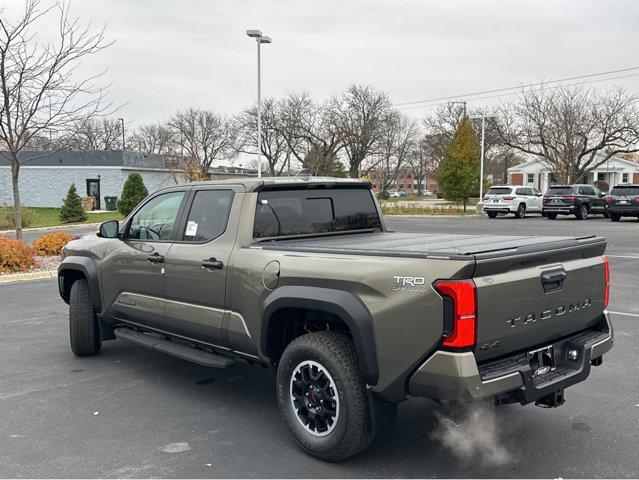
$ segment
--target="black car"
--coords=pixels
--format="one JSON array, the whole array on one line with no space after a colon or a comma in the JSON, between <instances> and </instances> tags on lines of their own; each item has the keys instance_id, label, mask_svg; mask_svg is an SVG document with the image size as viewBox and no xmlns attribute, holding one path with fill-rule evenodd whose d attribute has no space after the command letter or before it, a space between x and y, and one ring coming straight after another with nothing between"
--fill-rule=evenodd
<instances>
[{"instance_id":1,"label":"black car","mask_svg":"<svg viewBox=\"0 0 639 480\"><path fill-rule=\"evenodd\" d=\"M610 219L614 222L619 221L622 216L636 216L639 220L639 185L633 184L621 184L613 187L611 194L606 197L606 209Z\"/></svg>"},{"instance_id":2,"label":"black car","mask_svg":"<svg viewBox=\"0 0 639 480\"><path fill-rule=\"evenodd\" d=\"M606 209L606 205L605 194L593 186L592 185L554 185L548 188L543 198L543 215L549 219L553 220L559 215L575 215L577 219L586 220L589 214L607 214Z\"/></svg>"}]
</instances>

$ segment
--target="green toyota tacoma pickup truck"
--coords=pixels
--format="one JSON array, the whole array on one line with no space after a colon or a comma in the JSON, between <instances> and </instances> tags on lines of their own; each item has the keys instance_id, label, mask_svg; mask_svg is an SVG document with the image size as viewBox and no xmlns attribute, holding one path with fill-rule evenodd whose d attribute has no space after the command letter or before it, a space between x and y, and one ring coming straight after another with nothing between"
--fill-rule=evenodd
<instances>
[{"instance_id":1,"label":"green toyota tacoma pickup truck","mask_svg":"<svg viewBox=\"0 0 639 480\"><path fill-rule=\"evenodd\" d=\"M276 390L281 414L295 442L307 452L329 462L344 459L365 449L376 435L393 426L397 404L411 396L464 401L492 398L497 404L516 403L555 407L564 403L564 389L584 380L613 344L612 326L606 311L609 294L609 267L604 252L607 243L600 237L556 237L394 233L387 229L368 182L304 177L203 182L172 187L151 194L123 222L111 221L101 225L98 234L68 243L58 274L60 296L69 304L70 347L77 356L97 355L103 341L121 338L209 367L224 368L243 361L276 369Z\"/></svg>"}]
</instances>

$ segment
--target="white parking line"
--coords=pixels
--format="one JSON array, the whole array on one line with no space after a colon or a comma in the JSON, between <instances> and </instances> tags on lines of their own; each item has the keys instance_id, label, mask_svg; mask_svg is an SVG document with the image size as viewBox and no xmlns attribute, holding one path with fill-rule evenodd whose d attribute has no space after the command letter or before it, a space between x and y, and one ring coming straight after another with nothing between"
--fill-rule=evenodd
<instances>
[{"instance_id":1,"label":"white parking line","mask_svg":"<svg viewBox=\"0 0 639 480\"><path fill-rule=\"evenodd\" d=\"M639 259L639 256L627 255L605 255L609 258L613 258L630 259Z\"/></svg>"},{"instance_id":2,"label":"white parking line","mask_svg":"<svg viewBox=\"0 0 639 480\"><path fill-rule=\"evenodd\" d=\"M608 311L608 313L616 315L626 316L635 317L639 317L639 314L631 313L620 312L612 311Z\"/></svg>"}]
</instances>

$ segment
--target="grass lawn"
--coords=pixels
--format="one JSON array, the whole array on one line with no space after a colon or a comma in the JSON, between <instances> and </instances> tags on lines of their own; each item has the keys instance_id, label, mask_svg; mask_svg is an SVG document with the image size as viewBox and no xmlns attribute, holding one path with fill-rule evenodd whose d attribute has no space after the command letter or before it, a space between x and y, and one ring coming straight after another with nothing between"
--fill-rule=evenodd
<instances>
[{"instance_id":1,"label":"grass lawn","mask_svg":"<svg viewBox=\"0 0 639 480\"><path fill-rule=\"evenodd\" d=\"M33 207L28 209L33 213L33 221L28 228L47 227L64 225L59 218L60 208L39 208ZM95 213L87 212L88 217L87 220L81 223L87 224L92 223L99 223L113 219L122 220L123 216L117 211L105 212Z\"/></svg>"}]
</instances>

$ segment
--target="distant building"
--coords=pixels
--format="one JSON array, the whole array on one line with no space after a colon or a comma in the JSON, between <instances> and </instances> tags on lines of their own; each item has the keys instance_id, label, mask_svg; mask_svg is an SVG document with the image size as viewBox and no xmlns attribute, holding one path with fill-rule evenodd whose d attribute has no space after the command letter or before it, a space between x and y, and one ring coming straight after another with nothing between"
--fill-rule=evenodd
<instances>
[{"instance_id":1,"label":"distant building","mask_svg":"<svg viewBox=\"0 0 639 480\"><path fill-rule=\"evenodd\" d=\"M398 172L397 178L390 185L389 190L394 190L403 191L409 194L417 194L419 185L419 182L410 169L403 169ZM428 175L426 179L422 181L424 191L427 190L437 195L438 187L435 179L432 175ZM380 191L381 185L381 179L376 171L372 170L369 174L369 179L372 184L373 190L376 193Z\"/></svg>"},{"instance_id":2,"label":"distant building","mask_svg":"<svg viewBox=\"0 0 639 480\"><path fill-rule=\"evenodd\" d=\"M57 207L61 205L70 185L74 183L80 196L96 196L95 209L105 208L104 196L119 197L128 175L134 171L140 174L149 192L185 181L179 166L170 167L176 163L163 155L145 154L129 151L24 151L19 154L22 165L20 170L19 183L22 205L34 207ZM0 206L13 204L10 162L7 152L0 152ZM232 167L211 167L209 176L216 179L255 175L255 170Z\"/></svg>"},{"instance_id":3,"label":"distant building","mask_svg":"<svg viewBox=\"0 0 639 480\"><path fill-rule=\"evenodd\" d=\"M598 180L607 182L611 188L616 184L627 183L639 183L639 164L616 156L614 156L598 167L585 178L577 182L590 184ZM523 163L512 167L508 169L508 176L509 184L530 186L544 192L551 185L557 183L554 178L547 165L538 159L533 159ZM604 154L598 154L601 160Z\"/></svg>"}]
</instances>

